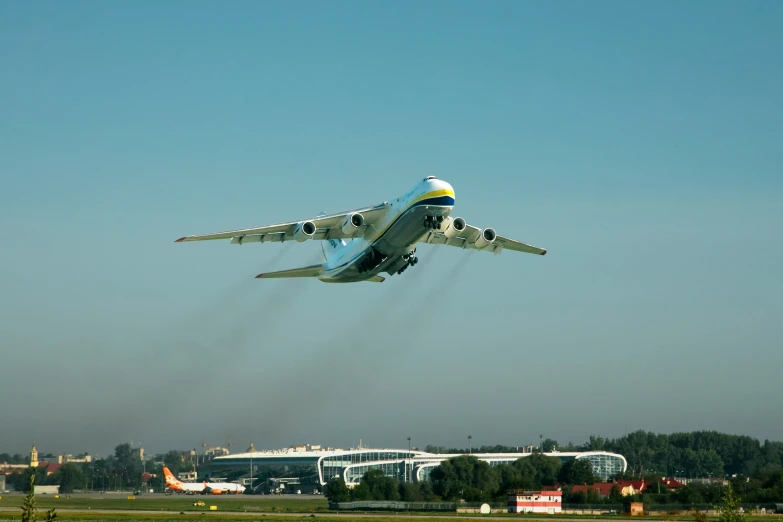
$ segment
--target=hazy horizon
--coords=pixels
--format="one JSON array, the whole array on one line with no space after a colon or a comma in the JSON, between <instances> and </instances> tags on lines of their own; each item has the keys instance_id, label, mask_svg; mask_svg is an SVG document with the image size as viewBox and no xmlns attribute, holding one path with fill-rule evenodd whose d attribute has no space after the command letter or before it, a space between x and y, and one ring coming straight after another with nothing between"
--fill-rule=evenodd
<instances>
[{"instance_id":1,"label":"hazy horizon","mask_svg":"<svg viewBox=\"0 0 783 522\"><path fill-rule=\"evenodd\" d=\"M277 448L299 443L406 447L409 435L415 445L465 445L535 443L539 436L581 444L593 433L614 438L637 429L666 433L707 429L783 441L781 310L783 306L783 158L783 69L776 66L783 43L783 2L450 2L402 3L176 2L50 2L4 4L0 11L0 62L7 73L0 85L0 296L1 451L27 453L34 440L42 451L103 454L131 439L153 452L233 441L235 447ZM419 265L380 284L326 285L314 280L255 281L258 272L309 265L320 258L319 244L173 243L178 237L288 221L382 202L403 194L428 174L450 181L457 193L453 215L506 236L549 249L545 257L506 252L499 255L420 245Z\"/></svg>"}]
</instances>

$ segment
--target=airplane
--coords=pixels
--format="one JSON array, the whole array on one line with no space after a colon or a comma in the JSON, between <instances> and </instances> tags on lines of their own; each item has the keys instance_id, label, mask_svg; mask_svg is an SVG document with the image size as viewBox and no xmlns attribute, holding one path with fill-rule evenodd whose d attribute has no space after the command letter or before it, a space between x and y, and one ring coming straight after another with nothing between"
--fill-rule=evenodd
<instances>
[{"instance_id":1,"label":"airplane","mask_svg":"<svg viewBox=\"0 0 783 522\"><path fill-rule=\"evenodd\" d=\"M470 225L461 217L451 218L456 193L450 184L433 176L427 176L401 197L373 206L327 215L323 213L314 218L246 229L182 237L177 242L230 239L232 244L242 245L252 243L318 240L322 241L323 263L292 269L263 273L255 277L260 279L279 278L314 277L323 282L346 283L365 281L382 282L386 279L381 273L391 275L402 274L408 267L417 265L416 244L421 243L452 246L496 253L506 250L545 255L547 250L498 235L493 228L480 229Z\"/></svg>"},{"instance_id":2,"label":"airplane","mask_svg":"<svg viewBox=\"0 0 783 522\"><path fill-rule=\"evenodd\" d=\"M235 483L210 483L206 482L194 483L183 482L176 478L167 467L163 467L163 471L165 478L165 484L166 488L175 491L182 492L188 494L212 494L216 495L225 494L242 494L246 490L245 486Z\"/></svg>"}]
</instances>

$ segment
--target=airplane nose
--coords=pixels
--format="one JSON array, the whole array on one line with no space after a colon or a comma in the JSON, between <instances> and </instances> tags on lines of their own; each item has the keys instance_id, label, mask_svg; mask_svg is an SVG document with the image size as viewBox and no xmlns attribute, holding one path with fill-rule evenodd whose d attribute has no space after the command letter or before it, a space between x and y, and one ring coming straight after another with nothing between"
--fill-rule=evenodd
<instances>
[{"instance_id":1,"label":"airplane nose","mask_svg":"<svg viewBox=\"0 0 783 522\"><path fill-rule=\"evenodd\" d=\"M434 178L427 181L430 186L430 190L435 191L435 190L446 191L450 193L453 197L454 191L453 186L446 181Z\"/></svg>"}]
</instances>

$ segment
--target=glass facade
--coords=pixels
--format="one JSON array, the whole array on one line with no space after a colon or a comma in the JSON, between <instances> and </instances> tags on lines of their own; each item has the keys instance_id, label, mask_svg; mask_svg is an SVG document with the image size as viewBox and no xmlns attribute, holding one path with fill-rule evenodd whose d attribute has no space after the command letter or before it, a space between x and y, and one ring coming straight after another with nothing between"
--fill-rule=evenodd
<instances>
[{"instance_id":1,"label":"glass facade","mask_svg":"<svg viewBox=\"0 0 783 522\"><path fill-rule=\"evenodd\" d=\"M399 474L400 480L404 480L405 474L405 460L413 459L417 453L402 451L368 450L350 452L322 457L319 464L321 475L325 483L337 478L343 478L347 483L358 482L358 480L352 480L347 477L343 477L344 470L353 477L359 472L352 471L360 468L364 470L357 477L361 477L367 470L377 468L383 469L387 475L397 477ZM375 464L357 466L371 462ZM399 467L401 472L394 471Z\"/></svg>"},{"instance_id":2,"label":"glass facade","mask_svg":"<svg viewBox=\"0 0 783 522\"><path fill-rule=\"evenodd\" d=\"M361 477L370 469L380 469L387 475L401 481L426 481L430 480L432 470L444 460L457 456L448 454L431 454L418 451L361 449L359 450L311 452L307 455L295 454L254 454L252 464L258 478L290 477L295 476L324 485L335 479L343 479L348 484L355 484L361 481ZM626 470L627 466L625 458L621 455L605 452L561 453L554 452L546 455L558 458L563 462L575 459L584 459L591 462L595 476L605 481ZM528 457L531 453L505 453L501 454L473 454L473 456L485 461L492 467L504 464L509 464L520 458ZM248 454L220 456L212 461L213 466L241 469L249 465L250 459Z\"/></svg>"},{"instance_id":3,"label":"glass facade","mask_svg":"<svg viewBox=\"0 0 783 522\"><path fill-rule=\"evenodd\" d=\"M604 481L606 481L625 471L627 464L624 458L620 455L605 453L590 453L576 457L576 459L583 460L588 460L592 465L594 475Z\"/></svg>"}]
</instances>

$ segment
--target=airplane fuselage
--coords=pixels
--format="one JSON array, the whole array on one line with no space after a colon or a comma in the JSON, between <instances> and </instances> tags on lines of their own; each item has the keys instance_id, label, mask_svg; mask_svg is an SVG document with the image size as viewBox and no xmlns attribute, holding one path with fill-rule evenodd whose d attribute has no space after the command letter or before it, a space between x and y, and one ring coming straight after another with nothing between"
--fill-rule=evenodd
<instances>
[{"instance_id":1,"label":"airplane fuselage","mask_svg":"<svg viewBox=\"0 0 783 522\"><path fill-rule=\"evenodd\" d=\"M212 494L239 494L244 492L245 487L239 484L231 483L210 483L198 482L194 483L182 482L175 484L167 485L168 489L181 492L188 494L203 494L207 493Z\"/></svg>"},{"instance_id":2,"label":"airplane fuselage","mask_svg":"<svg viewBox=\"0 0 783 522\"><path fill-rule=\"evenodd\" d=\"M439 223L449 216L455 203L455 193L450 183L429 176L403 196L384 203L384 214L373 225L367 226L363 236L347 241L337 239L327 240L328 247L323 248L326 258L321 275L317 276L322 282L346 283L366 280L383 272L393 274L407 266L416 244L431 230L427 223Z\"/></svg>"}]
</instances>

